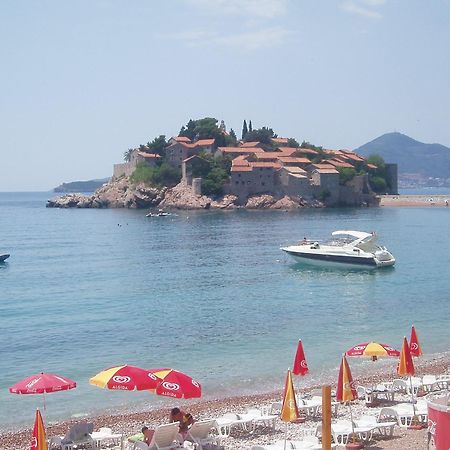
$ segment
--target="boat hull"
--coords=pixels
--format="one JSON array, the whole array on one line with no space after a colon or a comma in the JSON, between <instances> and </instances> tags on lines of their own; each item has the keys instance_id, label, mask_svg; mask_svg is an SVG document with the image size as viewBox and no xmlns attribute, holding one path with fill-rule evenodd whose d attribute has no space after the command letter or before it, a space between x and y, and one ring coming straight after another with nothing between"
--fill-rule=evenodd
<instances>
[{"instance_id":1,"label":"boat hull","mask_svg":"<svg viewBox=\"0 0 450 450\"><path fill-rule=\"evenodd\" d=\"M365 257L346 255L337 255L318 253L304 253L293 251L283 248L282 250L294 258L298 262L304 263L310 265L326 267L335 266L350 268L373 269L386 266L392 266L395 262L395 260L391 261L380 261L373 257Z\"/></svg>"},{"instance_id":2,"label":"boat hull","mask_svg":"<svg viewBox=\"0 0 450 450\"><path fill-rule=\"evenodd\" d=\"M3 262L10 257L10 254L0 254L0 262Z\"/></svg>"}]
</instances>

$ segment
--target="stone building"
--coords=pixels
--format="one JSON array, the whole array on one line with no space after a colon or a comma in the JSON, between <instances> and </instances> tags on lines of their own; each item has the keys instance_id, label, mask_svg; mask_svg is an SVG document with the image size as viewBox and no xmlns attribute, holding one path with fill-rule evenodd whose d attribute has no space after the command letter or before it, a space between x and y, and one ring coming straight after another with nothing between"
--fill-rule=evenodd
<instances>
[{"instance_id":1,"label":"stone building","mask_svg":"<svg viewBox=\"0 0 450 450\"><path fill-rule=\"evenodd\" d=\"M157 154L151 153L146 152L139 149L135 149L131 152L130 161L124 163L114 164L113 171L113 179L117 179L121 176L131 176L134 171L139 163L144 163L150 167L154 167L161 160L161 156Z\"/></svg>"},{"instance_id":2,"label":"stone building","mask_svg":"<svg viewBox=\"0 0 450 450\"><path fill-rule=\"evenodd\" d=\"M189 143L176 141L172 144L167 147L165 151L166 157L166 161L173 167L177 169L182 170L182 162L188 158L192 156L197 155L203 152L210 154L214 152L215 148L215 139L206 139L202 140L199 140L193 143Z\"/></svg>"}]
</instances>

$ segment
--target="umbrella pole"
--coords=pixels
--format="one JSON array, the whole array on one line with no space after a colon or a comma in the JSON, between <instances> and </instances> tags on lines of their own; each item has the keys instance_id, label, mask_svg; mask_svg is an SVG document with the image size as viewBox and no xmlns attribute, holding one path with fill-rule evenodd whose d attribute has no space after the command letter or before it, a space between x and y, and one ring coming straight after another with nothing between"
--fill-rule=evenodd
<instances>
[{"instance_id":1,"label":"umbrella pole","mask_svg":"<svg viewBox=\"0 0 450 450\"><path fill-rule=\"evenodd\" d=\"M356 440L356 438L354 428L353 417L352 413L351 402L348 402L349 409L350 413L350 417L352 429L352 440L354 444Z\"/></svg>"},{"instance_id":2,"label":"umbrella pole","mask_svg":"<svg viewBox=\"0 0 450 450\"><path fill-rule=\"evenodd\" d=\"M43 402L44 410L46 413L46 409L45 394L45 390L43 393Z\"/></svg>"},{"instance_id":3,"label":"umbrella pole","mask_svg":"<svg viewBox=\"0 0 450 450\"><path fill-rule=\"evenodd\" d=\"M285 433L284 446L284 450L286 450L287 440L288 423L289 422L286 422Z\"/></svg>"},{"instance_id":4,"label":"umbrella pole","mask_svg":"<svg viewBox=\"0 0 450 450\"><path fill-rule=\"evenodd\" d=\"M412 377L411 376L409 377L410 383L411 397L413 409L413 420L415 420L416 413L415 408L414 394L413 393Z\"/></svg>"}]
</instances>

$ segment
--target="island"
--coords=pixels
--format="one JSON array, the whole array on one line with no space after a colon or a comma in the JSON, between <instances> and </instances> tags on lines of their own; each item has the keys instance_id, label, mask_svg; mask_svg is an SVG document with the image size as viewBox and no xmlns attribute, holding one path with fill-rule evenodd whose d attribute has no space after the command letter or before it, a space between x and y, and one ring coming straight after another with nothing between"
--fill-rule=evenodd
<instances>
[{"instance_id":1,"label":"island","mask_svg":"<svg viewBox=\"0 0 450 450\"><path fill-rule=\"evenodd\" d=\"M279 137L271 128L265 127L253 129L251 121L243 123L242 136L239 141L233 129L228 132L223 120L219 125L217 118L207 118L192 120L182 127L178 135L166 140L165 135L156 136L151 142L127 150L124 154L124 162L114 165L111 181L101 187L92 195L71 194L48 200L47 207L103 208L112 207L139 208L160 207L187 209L229 208L261 208L288 209L308 207L358 206L376 206L380 203L378 194L397 194L397 164L387 164L379 155L362 156L347 149L327 149L303 141L300 145L295 138Z\"/></svg>"}]
</instances>

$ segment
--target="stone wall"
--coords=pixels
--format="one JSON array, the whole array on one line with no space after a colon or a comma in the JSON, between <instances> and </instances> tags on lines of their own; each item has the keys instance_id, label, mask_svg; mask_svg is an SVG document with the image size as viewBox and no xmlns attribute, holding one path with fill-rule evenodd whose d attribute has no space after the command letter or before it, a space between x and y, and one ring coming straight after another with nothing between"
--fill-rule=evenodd
<instances>
[{"instance_id":1,"label":"stone wall","mask_svg":"<svg viewBox=\"0 0 450 450\"><path fill-rule=\"evenodd\" d=\"M230 192L241 199L253 195L262 193L273 192L275 189L274 169L271 167L255 167L252 171L244 172L231 172L230 187Z\"/></svg>"},{"instance_id":2,"label":"stone wall","mask_svg":"<svg viewBox=\"0 0 450 450\"><path fill-rule=\"evenodd\" d=\"M122 176L124 176L129 177L134 171L136 167L134 163L130 162L126 163L124 163L114 164L113 169L113 179L116 179Z\"/></svg>"}]
</instances>

